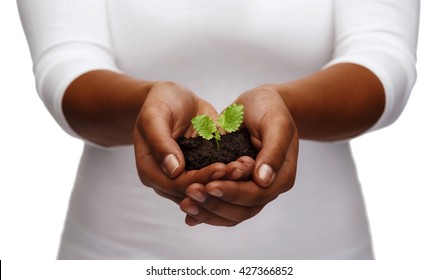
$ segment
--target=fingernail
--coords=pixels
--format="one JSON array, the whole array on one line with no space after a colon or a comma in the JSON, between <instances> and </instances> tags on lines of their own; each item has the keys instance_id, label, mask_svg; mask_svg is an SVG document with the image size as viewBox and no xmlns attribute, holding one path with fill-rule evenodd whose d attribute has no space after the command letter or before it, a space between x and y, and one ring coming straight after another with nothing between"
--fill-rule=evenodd
<instances>
[{"instance_id":1,"label":"fingernail","mask_svg":"<svg viewBox=\"0 0 437 280\"><path fill-rule=\"evenodd\" d=\"M271 181L273 180L274 174L273 170L271 166L267 164L262 164L259 169L258 172L259 178L263 181L268 185L270 185Z\"/></svg>"},{"instance_id":2,"label":"fingernail","mask_svg":"<svg viewBox=\"0 0 437 280\"><path fill-rule=\"evenodd\" d=\"M189 206L185 208L184 207L183 211L191 215L192 215L196 216L195 215L199 214L199 209L195 206Z\"/></svg>"},{"instance_id":3,"label":"fingernail","mask_svg":"<svg viewBox=\"0 0 437 280\"><path fill-rule=\"evenodd\" d=\"M173 175L175 171L179 166L180 165L178 160L176 156L172 154L170 154L166 156L164 160L164 166L166 170L167 173L171 176Z\"/></svg>"},{"instance_id":4,"label":"fingernail","mask_svg":"<svg viewBox=\"0 0 437 280\"><path fill-rule=\"evenodd\" d=\"M248 167L253 167L254 164L252 163L243 162L244 165Z\"/></svg>"},{"instance_id":5,"label":"fingernail","mask_svg":"<svg viewBox=\"0 0 437 280\"><path fill-rule=\"evenodd\" d=\"M232 172L231 177L233 180L237 180L241 179L244 174L244 171L243 171L239 169L236 169Z\"/></svg>"},{"instance_id":6,"label":"fingernail","mask_svg":"<svg viewBox=\"0 0 437 280\"><path fill-rule=\"evenodd\" d=\"M201 223L200 222L194 219L192 220L187 221L187 225L189 226L193 226L192 227L197 225Z\"/></svg>"},{"instance_id":7,"label":"fingernail","mask_svg":"<svg viewBox=\"0 0 437 280\"><path fill-rule=\"evenodd\" d=\"M223 196L223 192L219 189L213 189L208 192L208 193L216 197L221 197Z\"/></svg>"},{"instance_id":8,"label":"fingernail","mask_svg":"<svg viewBox=\"0 0 437 280\"><path fill-rule=\"evenodd\" d=\"M201 192L196 190L194 191L193 191L188 194L189 196L190 197L195 200L199 202L204 202L206 200L206 196Z\"/></svg>"}]
</instances>

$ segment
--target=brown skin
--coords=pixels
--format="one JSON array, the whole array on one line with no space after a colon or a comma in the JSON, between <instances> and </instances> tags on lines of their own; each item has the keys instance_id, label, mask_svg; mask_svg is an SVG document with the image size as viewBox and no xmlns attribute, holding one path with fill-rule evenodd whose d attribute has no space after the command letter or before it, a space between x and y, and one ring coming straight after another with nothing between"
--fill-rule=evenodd
<instances>
[{"instance_id":1,"label":"brown skin","mask_svg":"<svg viewBox=\"0 0 437 280\"><path fill-rule=\"evenodd\" d=\"M245 105L245 124L249 129L253 137L254 143L267 149L262 160L257 158L255 165L256 171L263 162L271 164L274 171L274 178L269 187L254 172L252 181L213 181L204 186L197 184L192 184L187 190L188 197L181 202L181 209L187 211L186 224L195 225L200 222L216 225L233 226L257 214L269 202L273 200L280 194L291 188L295 178L298 148L298 133L300 139L306 139L322 141L346 139L358 135L372 126L379 118L384 110L385 98L382 85L375 75L363 67L352 64L339 64L304 78L284 84L269 85L261 86L243 93L235 102ZM193 191L209 194L204 201L200 201L190 195ZM284 104L288 110L283 110Z\"/></svg>"},{"instance_id":2,"label":"brown skin","mask_svg":"<svg viewBox=\"0 0 437 280\"><path fill-rule=\"evenodd\" d=\"M101 70L89 72L77 78L67 89L63 98L63 111L69 123L76 133L91 141L104 146L111 146L133 144L132 135L135 121L148 93L154 84L153 82L147 82L134 79L128 76L108 71Z\"/></svg>"},{"instance_id":3,"label":"brown skin","mask_svg":"<svg viewBox=\"0 0 437 280\"><path fill-rule=\"evenodd\" d=\"M190 126L191 118L199 114L218 115L213 107L184 87L171 82L149 82L134 79L128 76L108 71L100 70L86 73L75 80L67 89L63 99L63 111L71 127L84 138L104 146L110 146L134 144L139 177L144 184L151 187L162 196L177 202L184 198L186 188L193 183L207 183L213 179L231 178L232 168L247 171L248 167L238 161L228 168L223 164L218 163L198 171L184 172L184 161L182 153L175 141L180 135L191 135ZM164 160L166 156L171 154L181 163L176 168Z\"/></svg>"},{"instance_id":4,"label":"brown skin","mask_svg":"<svg viewBox=\"0 0 437 280\"><path fill-rule=\"evenodd\" d=\"M204 223L213 225L232 226L256 215L268 203L293 186L296 173L299 138L324 141L339 140L356 136L372 126L383 113L385 100L383 87L377 77L367 69L353 64L338 64L298 80L283 84L264 85L245 92L234 101L245 106L245 124L251 133L254 144L261 149L256 161L244 157L226 166L218 163L197 171L184 172L183 156L175 141L180 135L192 135L190 120L197 114L207 114L214 117L218 114L211 105L184 87L171 82L146 82L108 71L95 71L84 74L73 82L67 90L63 102L64 113L72 128L84 138L106 146L134 144L139 177L145 185L150 186L159 194L178 203L183 211L187 213L186 222L189 226ZM239 180L250 176L251 180Z\"/></svg>"}]
</instances>

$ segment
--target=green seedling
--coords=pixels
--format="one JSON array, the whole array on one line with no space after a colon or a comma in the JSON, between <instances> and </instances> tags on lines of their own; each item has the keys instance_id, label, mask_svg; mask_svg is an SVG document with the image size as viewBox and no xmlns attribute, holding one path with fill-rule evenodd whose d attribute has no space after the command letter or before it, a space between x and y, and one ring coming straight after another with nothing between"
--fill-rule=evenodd
<instances>
[{"instance_id":1,"label":"green seedling","mask_svg":"<svg viewBox=\"0 0 437 280\"><path fill-rule=\"evenodd\" d=\"M214 138L217 146L218 150L220 150L220 146L219 142L221 139L221 135L219 130L219 126L220 127L227 132L230 133L237 131L243 122L244 106L240 104L232 104L226 108L222 114L218 117L217 121L218 125L208 116L204 115L200 115L193 118L191 122L198 135L207 140Z\"/></svg>"}]
</instances>

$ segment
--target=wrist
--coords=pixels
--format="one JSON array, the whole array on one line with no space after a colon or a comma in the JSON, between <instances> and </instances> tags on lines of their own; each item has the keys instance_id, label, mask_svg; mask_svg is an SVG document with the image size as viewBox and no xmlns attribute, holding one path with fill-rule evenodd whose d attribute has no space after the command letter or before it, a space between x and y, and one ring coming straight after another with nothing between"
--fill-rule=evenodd
<instances>
[{"instance_id":1,"label":"wrist","mask_svg":"<svg viewBox=\"0 0 437 280\"><path fill-rule=\"evenodd\" d=\"M139 111L140 110L153 83L132 78L126 75L104 70L96 70L84 74L73 81L67 89L63 97L63 101L62 106L64 114L71 128L80 136L89 141L104 146L109 146L129 144L132 142L132 130Z\"/></svg>"}]
</instances>

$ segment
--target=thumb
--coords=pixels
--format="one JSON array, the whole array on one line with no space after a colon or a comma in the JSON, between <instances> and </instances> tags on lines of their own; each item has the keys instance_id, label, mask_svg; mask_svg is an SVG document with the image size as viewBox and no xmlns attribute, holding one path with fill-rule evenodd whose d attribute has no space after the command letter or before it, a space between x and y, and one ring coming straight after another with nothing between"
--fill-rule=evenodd
<instances>
[{"instance_id":1,"label":"thumb","mask_svg":"<svg viewBox=\"0 0 437 280\"><path fill-rule=\"evenodd\" d=\"M296 133L293 122L289 120L282 121L276 121L274 125L267 125L261 126L259 132L260 138L259 140L261 148L256 159L255 166L255 171L253 175L254 180L260 187L269 187L274 180L277 173L282 166L286 158L287 153L292 146L292 141Z\"/></svg>"},{"instance_id":2,"label":"thumb","mask_svg":"<svg viewBox=\"0 0 437 280\"><path fill-rule=\"evenodd\" d=\"M143 139L143 145L146 147L137 147L139 152L142 150L145 154L151 154L157 164L168 177L175 178L183 172L185 168L185 160L182 152L173 136L171 124L171 112L152 106L140 113L137 121L136 128Z\"/></svg>"}]
</instances>

